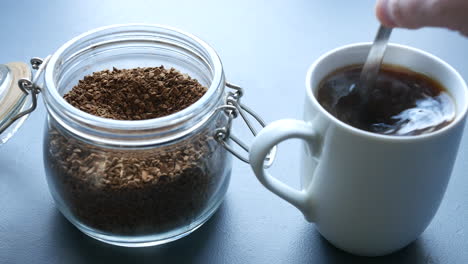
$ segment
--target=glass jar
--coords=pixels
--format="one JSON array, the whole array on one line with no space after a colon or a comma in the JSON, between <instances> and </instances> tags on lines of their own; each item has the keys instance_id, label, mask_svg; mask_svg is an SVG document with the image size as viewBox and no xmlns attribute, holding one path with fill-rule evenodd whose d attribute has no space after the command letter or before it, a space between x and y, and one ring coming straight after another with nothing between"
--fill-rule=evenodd
<instances>
[{"instance_id":1,"label":"glass jar","mask_svg":"<svg viewBox=\"0 0 468 264\"><path fill-rule=\"evenodd\" d=\"M57 206L66 218L84 233L99 240L113 244L127 246L150 246L168 242L189 234L206 222L222 202L228 187L231 170L231 157L223 146L217 142L214 132L217 128L226 126L230 119L219 109L225 102L225 80L221 62L215 51L201 40L191 35L166 27L150 25L122 25L102 28L80 35L64 45L51 56L45 68L42 93L48 113L43 145L46 175L50 191ZM70 105L63 99L63 95L87 75L106 69L118 68L157 67L161 65L175 68L197 79L208 91L194 104L176 113L164 117L146 120L132 121L113 120L90 115Z\"/></svg>"},{"instance_id":2,"label":"glass jar","mask_svg":"<svg viewBox=\"0 0 468 264\"><path fill-rule=\"evenodd\" d=\"M6 142L36 107L39 93L43 94L44 103L48 112L43 145L46 176L50 192L58 208L67 219L84 233L94 238L111 244L133 247L157 245L175 240L191 233L208 220L222 202L229 184L232 162L230 153L242 161L248 163L245 153L249 151L249 147L230 133L233 119L240 116L255 137L256 131L251 119L264 127L265 123L255 112L241 103L242 88L226 82L221 62L215 51L203 41L191 35L169 27L144 24L129 24L100 28L81 35L71 40L45 59L31 58L31 65L37 72L32 76L29 66L20 62L0 64L0 146ZM66 102L63 96L88 75L94 72L117 68L158 67L162 65L166 68L172 67L195 79L207 89L204 95L197 101L183 110L163 117L136 121L114 120L95 116L84 112ZM265 160L264 167L272 166L277 148L273 148ZM229 143L231 139L239 148L235 149ZM226 87L233 89L226 93Z\"/></svg>"}]
</instances>

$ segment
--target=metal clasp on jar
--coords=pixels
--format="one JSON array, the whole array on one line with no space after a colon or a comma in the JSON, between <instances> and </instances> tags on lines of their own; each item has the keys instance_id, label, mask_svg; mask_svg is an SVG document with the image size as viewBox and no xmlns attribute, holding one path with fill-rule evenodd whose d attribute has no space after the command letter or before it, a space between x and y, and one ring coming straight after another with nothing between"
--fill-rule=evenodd
<instances>
[{"instance_id":1,"label":"metal clasp on jar","mask_svg":"<svg viewBox=\"0 0 468 264\"><path fill-rule=\"evenodd\" d=\"M228 117L228 122L225 127L217 128L214 135L215 139L228 151L240 160L246 163L249 163L249 159L237 151L227 143L229 139L231 139L247 153L249 153L249 147L241 140L231 133L232 125L232 121L239 116L241 116L243 120L248 127L254 137L258 133L248 116L249 115L255 119L263 128L267 125L260 116L247 106L241 103L241 98L243 95L243 89L239 86L227 82L226 86L234 90L227 93L225 105L218 107L218 111L223 111ZM267 168L271 166L276 156L276 145L269 153L265 159L264 163L264 167Z\"/></svg>"},{"instance_id":2,"label":"metal clasp on jar","mask_svg":"<svg viewBox=\"0 0 468 264\"><path fill-rule=\"evenodd\" d=\"M31 65L34 70L37 70L32 79L33 80L26 79L22 79L18 80L18 85L22 92L27 95L31 95L32 104L29 108L17 114L9 119L4 125L0 127L0 134L4 132L8 128L16 121L24 116L29 114L35 110L37 106L37 99L38 95L41 91L40 87L37 83L47 64L51 56L47 56L44 60L40 58L32 58L30 61Z\"/></svg>"}]
</instances>

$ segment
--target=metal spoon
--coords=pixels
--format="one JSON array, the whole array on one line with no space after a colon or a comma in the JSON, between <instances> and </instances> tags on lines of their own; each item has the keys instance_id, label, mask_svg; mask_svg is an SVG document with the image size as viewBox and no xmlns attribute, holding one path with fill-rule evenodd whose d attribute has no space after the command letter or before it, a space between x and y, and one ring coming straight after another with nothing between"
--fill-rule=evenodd
<instances>
[{"instance_id":1,"label":"metal spoon","mask_svg":"<svg viewBox=\"0 0 468 264\"><path fill-rule=\"evenodd\" d=\"M357 89L363 103L366 104L369 96L369 89L375 84L379 71L386 49L388 41L392 31L392 28L390 28L380 25L377 34L368 54L367 58L363 66L360 76L360 81Z\"/></svg>"}]
</instances>

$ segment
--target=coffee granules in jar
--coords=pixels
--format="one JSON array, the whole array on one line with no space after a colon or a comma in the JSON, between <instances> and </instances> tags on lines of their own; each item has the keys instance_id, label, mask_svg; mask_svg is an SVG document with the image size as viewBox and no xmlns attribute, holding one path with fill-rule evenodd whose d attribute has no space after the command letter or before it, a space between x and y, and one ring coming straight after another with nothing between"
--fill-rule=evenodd
<instances>
[{"instance_id":1,"label":"coffee granules in jar","mask_svg":"<svg viewBox=\"0 0 468 264\"><path fill-rule=\"evenodd\" d=\"M212 136L215 124L205 127L195 136L186 138L177 143L150 149L126 150L109 148L89 143L75 137L61 128L52 124L47 135L49 144L45 149L46 167L52 176L49 182L65 201L70 215L90 227L105 232L123 235L133 235L165 232L177 227L190 224L191 220L204 213L220 186L221 178L225 174L223 164L227 154ZM207 90L198 81L172 68L167 70L163 66L155 68L114 69L94 73L84 78L68 93L64 95L65 100L75 107L92 115L119 120L138 120L155 118L173 114L195 103Z\"/></svg>"},{"instance_id":2,"label":"coffee granules in jar","mask_svg":"<svg viewBox=\"0 0 468 264\"><path fill-rule=\"evenodd\" d=\"M112 71L106 70L87 76L82 80L68 93L64 95L64 99L73 106L83 111L96 116L119 120L139 120L157 118L172 114L184 109L194 103L203 96L207 89L196 80L186 74L182 74L173 68L169 69L161 67L149 68L119 69L114 68Z\"/></svg>"}]
</instances>

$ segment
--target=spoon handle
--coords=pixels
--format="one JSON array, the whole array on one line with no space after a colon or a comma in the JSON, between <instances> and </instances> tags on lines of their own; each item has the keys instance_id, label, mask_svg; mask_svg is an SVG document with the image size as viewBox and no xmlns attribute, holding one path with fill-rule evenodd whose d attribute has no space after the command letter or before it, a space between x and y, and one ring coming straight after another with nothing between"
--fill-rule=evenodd
<instances>
[{"instance_id":1,"label":"spoon handle","mask_svg":"<svg viewBox=\"0 0 468 264\"><path fill-rule=\"evenodd\" d=\"M360 75L360 86L361 86L359 90L361 94L361 98L368 98L368 89L373 86L377 78L378 74L385 52L388 41L392 31L392 28L390 28L380 25L377 34L368 54L368 55Z\"/></svg>"}]
</instances>

